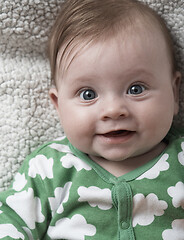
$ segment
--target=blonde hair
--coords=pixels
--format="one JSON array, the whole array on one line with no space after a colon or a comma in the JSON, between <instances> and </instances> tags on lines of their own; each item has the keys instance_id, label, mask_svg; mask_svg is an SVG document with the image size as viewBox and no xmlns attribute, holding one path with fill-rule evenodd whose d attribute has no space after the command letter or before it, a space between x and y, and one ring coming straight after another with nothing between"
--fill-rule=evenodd
<instances>
[{"instance_id":1,"label":"blonde hair","mask_svg":"<svg viewBox=\"0 0 184 240\"><path fill-rule=\"evenodd\" d=\"M53 26L50 37L49 42L49 57L51 69L51 77L53 82L56 86L56 65L57 61L58 53L62 46L65 46L61 57L60 62L62 62L63 57L66 53L67 49L77 40L90 41L96 40L102 37L107 37L112 36L119 31L124 28L132 25L136 22L136 18L139 17L144 20L142 22L149 23L147 24L153 23L160 29L163 34L167 47L173 72L177 71L176 70L176 63L174 53L174 49L172 39L169 31L163 19L153 10L145 4L140 2L136 0L66 0L61 6L61 10Z\"/></svg>"}]
</instances>

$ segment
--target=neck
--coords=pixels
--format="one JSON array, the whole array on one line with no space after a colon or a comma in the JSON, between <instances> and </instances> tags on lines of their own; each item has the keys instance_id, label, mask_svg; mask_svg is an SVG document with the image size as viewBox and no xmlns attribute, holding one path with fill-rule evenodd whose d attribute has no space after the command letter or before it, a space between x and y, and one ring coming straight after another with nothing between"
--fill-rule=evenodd
<instances>
[{"instance_id":1,"label":"neck","mask_svg":"<svg viewBox=\"0 0 184 240\"><path fill-rule=\"evenodd\" d=\"M101 157L92 156L90 155L89 157L98 164L106 170L112 174L117 177L119 177L141 166L145 164L161 154L166 147L167 146L166 143L162 142L161 142L154 148L148 152L141 155L125 159L126 160L118 161L110 161Z\"/></svg>"}]
</instances>

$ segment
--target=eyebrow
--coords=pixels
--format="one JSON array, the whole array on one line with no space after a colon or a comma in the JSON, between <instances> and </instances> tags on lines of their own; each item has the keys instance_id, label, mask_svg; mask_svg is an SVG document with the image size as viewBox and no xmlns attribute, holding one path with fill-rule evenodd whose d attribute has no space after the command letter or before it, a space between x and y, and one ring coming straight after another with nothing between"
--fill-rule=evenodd
<instances>
[{"instance_id":1,"label":"eyebrow","mask_svg":"<svg viewBox=\"0 0 184 240\"><path fill-rule=\"evenodd\" d=\"M146 76L150 78L153 78L154 75L152 75L154 74L144 68L139 68L141 69L136 69L132 71L130 72L132 73L128 73L127 76L131 76L129 77L137 75L138 76Z\"/></svg>"},{"instance_id":2,"label":"eyebrow","mask_svg":"<svg viewBox=\"0 0 184 240\"><path fill-rule=\"evenodd\" d=\"M118 75L118 79L127 78L135 78L135 76L137 76L141 78L141 76L145 76L150 79L152 79L154 76L155 75L146 69L147 68L139 67L141 68L131 69L130 69L125 72L122 69L122 74L121 72L119 76ZM100 76L96 75L96 73L91 73L83 74L83 72L82 72L77 75L78 76L73 76L68 78L72 83L72 84L76 82L79 83L85 83L95 80L93 79L98 79L98 81L100 80ZM65 76L65 73L67 77L67 70L64 74ZM67 78L66 76L64 79ZM137 80L139 80L138 78Z\"/></svg>"},{"instance_id":3,"label":"eyebrow","mask_svg":"<svg viewBox=\"0 0 184 240\"><path fill-rule=\"evenodd\" d=\"M97 76L93 75L95 76L89 75L91 76L84 76L70 77L69 80L70 80L72 84L76 84L74 83L78 84L81 83L79 84L84 84L85 82L85 84L89 83L95 79L97 79Z\"/></svg>"},{"instance_id":4,"label":"eyebrow","mask_svg":"<svg viewBox=\"0 0 184 240\"><path fill-rule=\"evenodd\" d=\"M82 75L84 74L80 75L81 74L77 75L79 76L69 77L69 79L71 82L71 83L75 85L75 83L77 84L81 83L79 84L85 84L83 83L87 84L94 80L99 81L100 81L100 76L94 75L96 74ZM145 76L150 79L151 79L155 76L154 75L143 69L136 69L136 70L130 73L128 73L122 74L118 76L118 79L126 78L130 78L131 80L131 76L133 78L135 78L135 76L138 76L140 79L142 75L143 76L145 77ZM139 81L139 79L136 80Z\"/></svg>"}]
</instances>

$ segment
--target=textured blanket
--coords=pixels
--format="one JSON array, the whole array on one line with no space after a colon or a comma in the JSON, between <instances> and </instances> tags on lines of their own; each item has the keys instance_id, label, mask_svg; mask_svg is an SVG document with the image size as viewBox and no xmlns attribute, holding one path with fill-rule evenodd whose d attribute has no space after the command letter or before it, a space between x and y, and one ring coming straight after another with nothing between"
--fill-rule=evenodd
<instances>
[{"instance_id":1,"label":"textured blanket","mask_svg":"<svg viewBox=\"0 0 184 240\"><path fill-rule=\"evenodd\" d=\"M48 95L48 91L50 84L50 73L48 60L46 54L48 36L50 29L60 7L61 0L0 0L0 191L6 189L25 157L39 145L63 134L56 112L50 102ZM173 34L176 48L176 54L180 69L184 75L184 0L143 0L160 13L166 20ZM178 117L174 122L184 125L184 83L182 83L181 89L180 112Z\"/></svg>"}]
</instances>

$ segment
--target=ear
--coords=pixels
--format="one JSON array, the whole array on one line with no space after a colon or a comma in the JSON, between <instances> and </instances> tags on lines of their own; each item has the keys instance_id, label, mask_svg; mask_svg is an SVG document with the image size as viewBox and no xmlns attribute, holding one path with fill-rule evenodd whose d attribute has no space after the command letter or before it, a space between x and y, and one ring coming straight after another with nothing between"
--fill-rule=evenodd
<instances>
[{"instance_id":1,"label":"ear","mask_svg":"<svg viewBox=\"0 0 184 240\"><path fill-rule=\"evenodd\" d=\"M177 115L179 110L179 92L181 80L181 73L178 71L176 71L175 75L174 73L173 84L173 91L174 95L175 107L174 115Z\"/></svg>"},{"instance_id":2,"label":"ear","mask_svg":"<svg viewBox=\"0 0 184 240\"><path fill-rule=\"evenodd\" d=\"M51 101L55 107L58 112L58 92L56 88L52 88L49 90L49 94Z\"/></svg>"}]
</instances>

